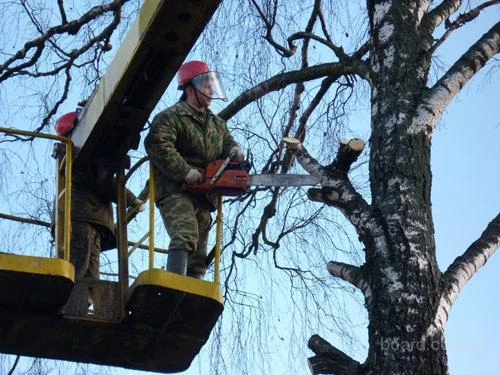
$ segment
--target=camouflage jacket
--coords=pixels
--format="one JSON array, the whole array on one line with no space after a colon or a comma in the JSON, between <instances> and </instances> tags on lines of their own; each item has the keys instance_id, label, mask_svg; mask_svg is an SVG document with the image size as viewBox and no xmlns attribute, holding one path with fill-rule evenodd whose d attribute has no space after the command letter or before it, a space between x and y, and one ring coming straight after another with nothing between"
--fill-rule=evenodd
<instances>
[{"instance_id":1,"label":"camouflage jacket","mask_svg":"<svg viewBox=\"0 0 500 375\"><path fill-rule=\"evenodd\" d=\"M115 223L114 225L112 202L117 202L117 190L116 179L111 177L103 181L98 180L97 172L97 167L89 166L73 171L72 184L71 220L87 222L95 225L98 227L102 237L102 250L116 248ZM136 199L134 194L127 189L126 195L127 207Z\"/></svg>"},{"instance_id":2,"label":"camouflage jacket","mask_svg":"<svg viewBox=\"0 0 500 375\"><path fill-rule=\"evenodd\" d=\"M170 107L156 115L151 125L150 130L145 140L146 150L153 164L156 178L156 201L169 194L182 191L182 182L189 170L194 167L204 169L210 161L227 157L231 148L238 145L228 130L226 122L208 109L204 112L200 112L194 107L180 100L174 106Z\"/></svg>"}]
</instances>

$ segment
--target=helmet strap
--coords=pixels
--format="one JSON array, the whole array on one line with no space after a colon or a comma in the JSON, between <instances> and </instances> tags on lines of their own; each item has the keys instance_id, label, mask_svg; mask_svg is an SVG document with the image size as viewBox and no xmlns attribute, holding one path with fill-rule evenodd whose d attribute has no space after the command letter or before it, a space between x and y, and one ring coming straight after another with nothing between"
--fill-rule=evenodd
<instances>
[{"instance_id":1,"label":"helmet strap","mask_svg":"<svg viewBox=\"0 0 500 375\"><path fill-rule=\"evenodd\" d=\"M205 108L201 103L198 94L200 94L210 99L212 99L211 98L201 92L193 85L192 87L193 87L196 99L200 108L205 109Z\"/></svg>"}]
</instances>

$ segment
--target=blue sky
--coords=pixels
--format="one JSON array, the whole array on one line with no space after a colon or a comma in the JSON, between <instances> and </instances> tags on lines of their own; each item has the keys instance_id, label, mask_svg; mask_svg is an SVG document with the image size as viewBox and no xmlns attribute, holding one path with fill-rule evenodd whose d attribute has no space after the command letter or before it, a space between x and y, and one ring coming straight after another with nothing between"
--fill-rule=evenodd
<instances>
[{"instance_id":1,"label":"blue sky","mask_svg":"<svg viewBox=\"0 0 500 375\"><path fill-rule=\"evenodd\" d=\"M436 239L438 260L443 270L477 238L489 222L500 210L500 173L498 144L500 139L500 123L497 110L500 87L498 77L490 84L484 85L478 76L450 106L433 138L433 212L435 223ZM497 287L500 283L500 257L497 252L489 261L470 281L465 287L452 308L449 320L446 326L446 333L450 370L450 374L500 374L500 361L498 357L498 337L500 337L500 304L497 297Z\"/></svg>"}]
</instances>

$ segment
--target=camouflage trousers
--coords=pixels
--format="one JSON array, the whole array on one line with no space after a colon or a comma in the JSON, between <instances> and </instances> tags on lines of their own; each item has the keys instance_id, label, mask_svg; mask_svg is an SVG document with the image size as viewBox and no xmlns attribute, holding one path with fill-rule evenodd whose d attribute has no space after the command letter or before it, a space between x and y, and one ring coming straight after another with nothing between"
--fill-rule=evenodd
<instances>
[{"instance_id":1,"label":"camouflage trousers","mask_svg":"<svg viewBox=\"0 0 500 375\"><path fill-rule=\"evenodd\" d=\"M75 268L75 280L79 280L86 278L99 279L99 259L101 247L101 234L96 226L87 222L73 221L71 224L71 247L70 260Z\"/></svg>"},{"instance_id":2,"label":"camouflage trousers","mask_svg":"<svg viewBox=\"0 0 500 375\"><path fill-rule=\"evenodd\" d=\"M174 193L166 196L160 199L157 204L161 214L165 227L170 238L169 250L175 249L188 251L190 255L189 257L187 269L188 274L198 274L202 276L206 273L205 261L207 254L207 245L209 232L212 220L209 209L209 204L205 198L199 197L184 193Z\"/></svg>"}]
</instances>

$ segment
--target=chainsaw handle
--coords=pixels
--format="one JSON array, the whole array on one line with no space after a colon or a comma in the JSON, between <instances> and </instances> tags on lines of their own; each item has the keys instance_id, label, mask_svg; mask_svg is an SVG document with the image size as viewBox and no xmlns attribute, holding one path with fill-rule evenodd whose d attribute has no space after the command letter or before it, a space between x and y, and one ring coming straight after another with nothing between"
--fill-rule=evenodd
<instances>
[{"instance_id":1,"label":"chainsaw handle","mask_svg":"<svg viewBox=\"0 0 500 375\"><path fill-rule=\"evenodd\" d=\"M206 169L202 173L204 179L202 183L196 184L189 184L183 183L183 190L195 193L207 193L212 192L227 196L238 196L246 193L249 187L249 176L244 163L231 162L229 158L222 160L217 160L208 164Z\"/></svg>"},{"instance_id":2,"label":"chainsaw handle","mask_svg":"<svg viewBox=\"0 0 500 375\"><path fill-rule=\"evenodd\" d=\"M211 179L210 180L210 184L214 185L220 176L224 171L231 160L232 159L228 156L223 162L222 164Z\"/></svg>"}]
</instances>

